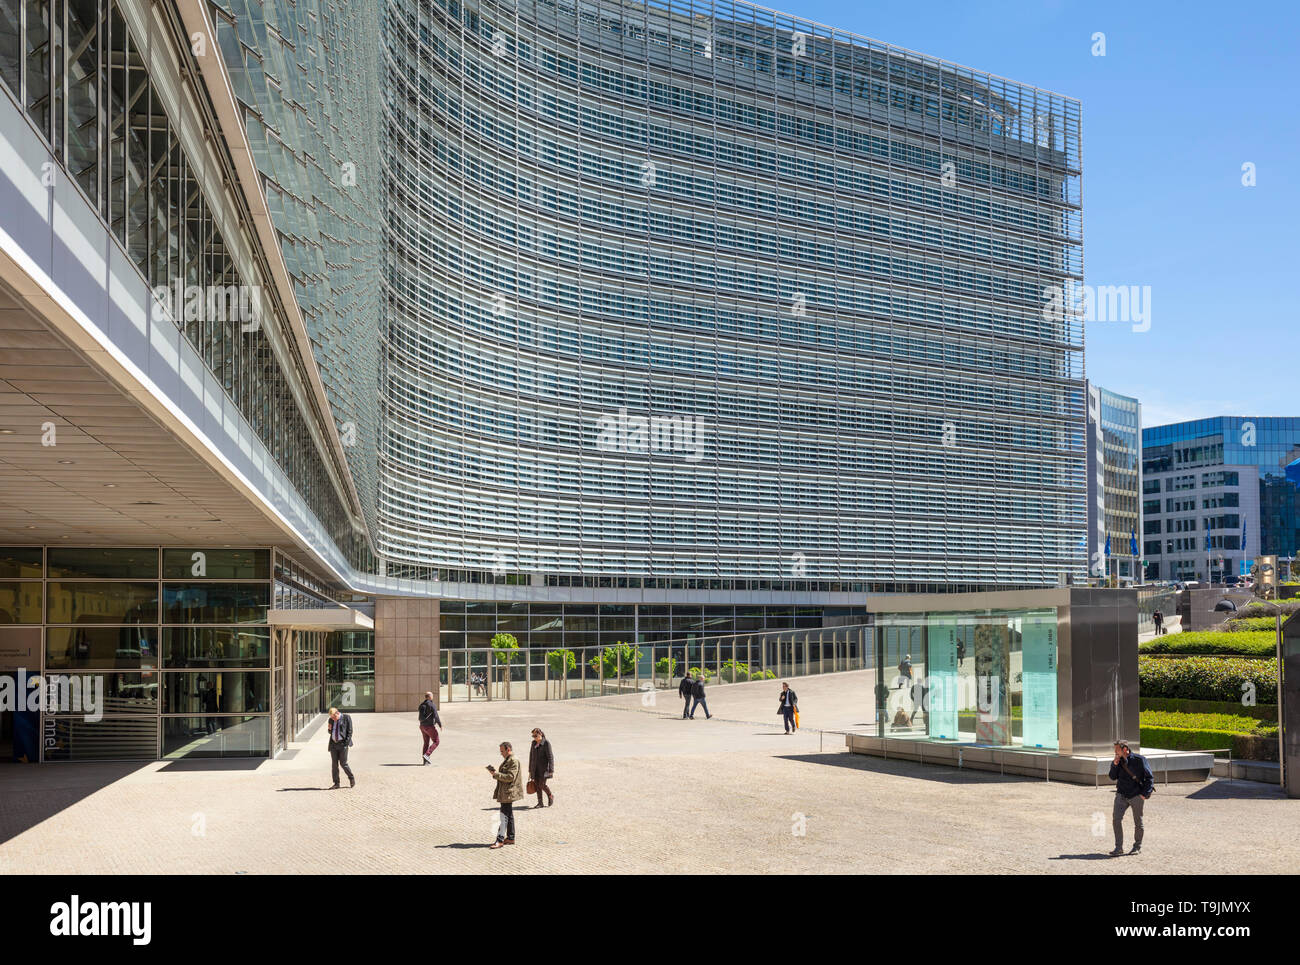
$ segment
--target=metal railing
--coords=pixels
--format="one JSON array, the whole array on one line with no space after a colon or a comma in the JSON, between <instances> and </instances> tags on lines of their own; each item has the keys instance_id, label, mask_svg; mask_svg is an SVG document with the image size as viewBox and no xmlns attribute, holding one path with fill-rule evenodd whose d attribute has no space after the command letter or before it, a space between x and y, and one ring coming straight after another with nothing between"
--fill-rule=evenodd
<instances>
[{"instance_id":1,"label":"metal railing","mask_svg":"<svg viewBox=\"0 0 1300 965\"><path fill-rule=\"evenodd\" d=\"M499 649L488 647L441 651L439 659L439 691L443 701L488 700L544 700L602 696L646 690L675 688L686 672L702 674L707 683L733 683L873 668L872 625L857 625L762 631L729 635L688 637L676 640L577 647Z\"/></svg>"}]
</instances>

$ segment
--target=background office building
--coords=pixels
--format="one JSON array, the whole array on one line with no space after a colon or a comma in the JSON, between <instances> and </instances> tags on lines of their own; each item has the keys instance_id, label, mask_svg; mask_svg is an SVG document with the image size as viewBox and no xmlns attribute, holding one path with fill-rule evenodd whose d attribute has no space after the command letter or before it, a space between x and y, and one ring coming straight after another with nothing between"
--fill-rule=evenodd
<instances>
[{"instance_id":1,"label":"background office building","mask_svg":"<svg viewBox=\"0 0 1300 965\"><path fill-rule=\"evenodd\" d=\"M1143 526L1141 487L1142 474L1141 407L1137 399L1119 395L1089 381L1087 388L1088 517L1087 546L1090 575L1126 585L1142 579L1141 556L1133 556L1131 543L1135 538L1141 551Z\"/></svg>"},{"instance_id":2,"label":"background office building","mask_svg":"<svg viewBox=\"0 0 1300 965\"><path fill-rule=\"evenodd\" d=\"M1300 419L1226 416L1143 429L1143 461L1144 555L1150 562L1149 579L1220 581L1226 576L1239 576L1258 555L1294 556L1300 541Z\"/></svg>"},{"instance_id":3,"label":"background office building","mask_svg":"<svg viewBox=\"0 0 1300 965\"><path fill-rule=\"evenodd\" d=\"M482 646L500 629L529 646L585 648L761 629L863 623L866 594L1050 587L1085 571L1077 548L1086 521L1083 344L1079 313L1051 310L1052 296L1081 278L1079 104L1063 97L752 6L323 0L312 9L239 0L0 0L0 517L6 673L21 667L121 674L114 700L137 701L129 756L275 752L334 694L359 692L379 710L407 709L448 668L442 650ZM111 743L82 741L49 756L104 756Z\"/></svg>"}]
</instances>

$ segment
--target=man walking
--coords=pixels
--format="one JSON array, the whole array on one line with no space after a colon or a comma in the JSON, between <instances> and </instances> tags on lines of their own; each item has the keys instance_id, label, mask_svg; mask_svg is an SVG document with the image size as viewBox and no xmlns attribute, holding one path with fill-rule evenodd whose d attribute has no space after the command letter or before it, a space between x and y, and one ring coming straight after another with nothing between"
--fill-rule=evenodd
<instances>
[{"instance_id":1,"label":"man walking","mask_svg":"<svg viewBox=\"0 0 1300 965\"><path fill-rule=\"evenodd\" d=\"M1135 854L1140 851L1144 833L1143 811L1145 802L1154 791L1154 777L1148 762L1145 758L1132 752L1127 742L1120 739L1114 743L1115 757L1109 771L1109 779L1117 781L1113 812L1113 827L1115 839L1115 848L1109 856L1123 856L1123 820L1126 810L1132 809L1134 817L1134 845L1130 853Z\"/></svg>"},{"instance_id":2,"label":"man walking","mask_svg":"<svg viewBox=\"0 0 1300 965\"><path fill-rule=\"evenodd\" d=\"M1157 636L1162 634L1163 615L1159 608L1153 611L1152 617L1155 635Z\"/></svg>"},{"instance_id":3,"label":"man walking","mask_svg":"<svg viewBox=\"0 0 1300 965\"><path fill-rule=\"evenodd\" d=\"M419 728L423 736L422 760L425 765L431 764L430 757L440 743L437 729L442 727L437 707L434 701L432 692L426 692L424 701L418 707L419 723Z\"/></svg>"},{"instance_id":4,"label":"man walking","mask_svg":"<svg viewBox=\"0 0 1300 965\"><path fill-rule=\"evenodd\" d=\"M351 787L355 787L355 778L348 764L348 752L353 743L353 725L350 715L340 713L337 708L330 707L327 725L329 740L329 750L331 755L333 784L330 789L340 789L340 766L347 776Z\"/></svg>"},{"instance_id":5,"label":"man walking","mask_svg":"<svg viewBox=\"0 0 1300 965\"><path fill-rule=\"evenodd\" d=\"M692 684L692 694L694 701L689 715L690 719L694 719L696 709L703 705L706 715L706 719L711 719L711 715L708 710L707 703L705 699L705 687L703 673L695 677Z\"/></svg>"},{"instance_id":6,"label":"man walking","mask_svg":"<svg viewBox=\"0 0 1300 965\"><path fill-rule=\"evenodd\" d=\"M494 849L515 844L515 826L513 812L513 803L524 796L524 789L519 761L513 756L512 745L508 742L503 742L498 746L503 758L500 769L489 765L486 769L495 777L494 799L500 804L500 817L497 839L489 848Z\"/></svg>"},{"instance_id":7,"label":"man walking","mask_svg":"<svg viewBox=\"0 0 1300 965\"><path fill-rule=\"evenodd\" d=\"M693 679L688 670L684 675L679 685L679 696L684 697L683 719L687 719L690 715L690 706L693 693Z\"/></svg>"},{"instance_id":8,"label":"man walking","mask_svg":"<svg viewBox=\"0 0 1300 965\"><path fill-rule=\"evenodd\" d=\"M797 709L797 698L795 693L786 682L783 682L780 698L779 713L783 716L786 735L796 730L795 717Z\"/></svg>"}]
</instances>

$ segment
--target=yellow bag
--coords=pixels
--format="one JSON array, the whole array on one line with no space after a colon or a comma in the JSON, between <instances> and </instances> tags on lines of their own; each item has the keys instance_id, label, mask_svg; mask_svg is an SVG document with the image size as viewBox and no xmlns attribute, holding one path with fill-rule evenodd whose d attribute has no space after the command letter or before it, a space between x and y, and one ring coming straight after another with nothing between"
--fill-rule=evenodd
<instances>
[{"instance_id":1,"label":"yellow bag","mask_svg":"<svg viewBox=\"0 0 1300 965\"><path fill-rule=\"evenodd\" d=\"M794 714L794 719L795 729L797 730L799 726L800 716L798 711L796 710Z\"/></svg>"}]
</instances>

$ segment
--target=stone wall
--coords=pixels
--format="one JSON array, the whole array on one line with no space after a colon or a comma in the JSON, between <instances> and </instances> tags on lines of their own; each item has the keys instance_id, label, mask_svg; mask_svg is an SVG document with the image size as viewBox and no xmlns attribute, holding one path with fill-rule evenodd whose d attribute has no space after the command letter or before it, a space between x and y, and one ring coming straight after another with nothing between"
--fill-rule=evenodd
<instances>
[{"instance_id":1,"label":"stone wall","mask_svg":"<svg viewBox=\"0 0 1300 965\"><path fill-rule=\"evenodd\" d=\"M433 691L439 704L438 681L439 643L439 603L436 599L378 598L375 609L375 647L376 659L375 680L376 712L406 711L414 714L426 691Z\"/></svg>"}]
</instances>

